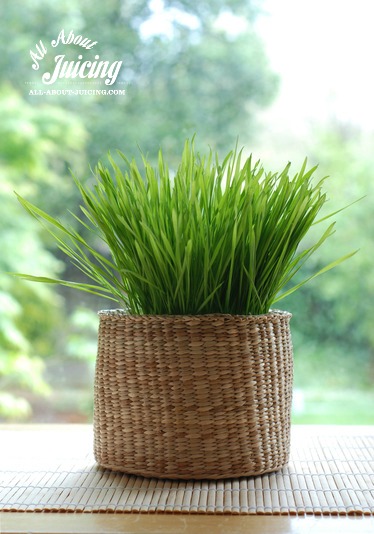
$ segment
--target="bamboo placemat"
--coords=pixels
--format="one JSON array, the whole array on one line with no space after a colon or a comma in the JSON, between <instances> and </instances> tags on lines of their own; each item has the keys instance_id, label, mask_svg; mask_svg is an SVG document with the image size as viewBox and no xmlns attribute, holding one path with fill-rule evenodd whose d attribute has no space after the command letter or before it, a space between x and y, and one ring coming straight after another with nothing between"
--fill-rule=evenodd
<instances>
[{"instance_id":1,"label":"bamboo placemat","mask_svg":"<svg viewBox=\"0 0 374 534\"><path fill-rule=\"evenodd\" d=\"M84 427L58 427L48 431L41 429L35 432L10 430L1 432L0 485L0 510L18 512L159 512L296 515L310 514L323 515L374 515L374 427L293 427L291 462L282 471L254 477L217 481L180 481L149 479L101 469L96 466L91 452L92 446L91 430Z\"/></svg>"}]
</instances>

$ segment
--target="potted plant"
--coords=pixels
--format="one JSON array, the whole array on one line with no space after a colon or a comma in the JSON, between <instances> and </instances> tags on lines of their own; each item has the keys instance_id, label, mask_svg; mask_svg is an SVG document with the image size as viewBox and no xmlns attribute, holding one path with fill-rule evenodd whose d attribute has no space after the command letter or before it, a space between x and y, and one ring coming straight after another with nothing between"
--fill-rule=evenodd
<instances>
[{"instance_id":1,"label":"potted plant","mask_svg":"<svg viewBox=\"0 0 374 534\"><path fill-rule=\"evenodd\" d=\"M157 169L143 156L143 169L120 153L126 168L122 170L109 155L110 169L99 163L95 171L96 183L93 188L75 179L83 201L83 218L75 216L86 237L72 226L66 226L18 195L19 201L32 215L45 224L60 248L93 283L81 283L19 274L28 280L60 284L108 297L120 305L120 309L99 312L100 318L94 401L94 447L96 460L101 466L140 475L173 478L222 478L254 475L279 469L287 463L289 457L292 386L292 349L289 325L291 314L271 309L273 305L309 280L290 286L292 279L306 261L333 233L333 222L312 245L300 249L300 243L316 220L327 198L323 190L324 179L313 182L314 168L307 170L307 161L292 179L289 175L290 163L279 173L265 173L261 165L250 157L243 162L242 151L233 150L221 161L211 150L205 158L196 153L193 140L186 142L178 169L172 177L160 150ZM310 279L330 269L352 254L348 254L314 274ZM109 255L105 254L99 239L107 244Z\"/></svg>"}]
</instances>

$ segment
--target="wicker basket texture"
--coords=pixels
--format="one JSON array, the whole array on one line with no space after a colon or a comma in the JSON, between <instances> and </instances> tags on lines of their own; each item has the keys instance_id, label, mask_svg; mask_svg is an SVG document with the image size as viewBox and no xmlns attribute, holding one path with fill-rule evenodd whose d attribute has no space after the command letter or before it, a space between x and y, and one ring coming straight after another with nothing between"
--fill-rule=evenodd
<instances>
[{"instance_id":1,"label":"wicker basket texture","mask_svg":"<svg viewBox=\"0 0 374 534\"><path fill-rule=\"evenodd\" d=\"M100 312L98 355L96 367L94 408L94 448L96 461L103 467L148 477L183 479L214 479L247 476L278 470L288 462L290 445L290 416L292 392L293 358L289 324L291 313L275 311L260 316L214 315L187 316L127 315L121 310Z\"/></svg>"}]
</instances>

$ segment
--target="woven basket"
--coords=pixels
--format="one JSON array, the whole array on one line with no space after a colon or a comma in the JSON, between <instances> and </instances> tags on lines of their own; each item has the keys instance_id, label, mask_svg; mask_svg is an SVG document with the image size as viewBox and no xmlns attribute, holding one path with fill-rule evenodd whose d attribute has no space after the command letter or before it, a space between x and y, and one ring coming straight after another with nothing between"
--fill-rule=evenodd
<instances>
[{"instance_id":1,"label":"woven basket","mask_svg":"<svg viewBox=\"0 0 374 534\"><path fill-rule=\"evenodd\" d=\"M196 478L227 478L254 475L276 470L288 463L290 439L290 415L292 391L292 350L289 325L291 314L277 311L258 316L214 315L188 316L130 316L119 310L100 312L99 339L95 383L94 424L94 448L96 461L103 467L149 477L189 479Z\"/></svg>"}]
</instances>

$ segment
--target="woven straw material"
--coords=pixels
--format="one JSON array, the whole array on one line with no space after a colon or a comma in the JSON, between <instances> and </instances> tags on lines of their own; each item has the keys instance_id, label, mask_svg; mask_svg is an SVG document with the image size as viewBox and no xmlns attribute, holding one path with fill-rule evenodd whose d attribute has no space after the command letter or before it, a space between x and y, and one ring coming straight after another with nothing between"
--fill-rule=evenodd
<instances>
[{"instance_id":1,"label":"woven straw material","mask_svg":"<svg viewBox=\"0 0 374 534\"><path fill-rule=\"evenodd\" d=\"M290 443L290 415L292 391L292 350L289 323L291 314L275 311L259 316L211 315L191 316L130 316L118 310L100 313L99 340L95 384L94 423L94 446L95 458L100 465L115 470L150 477L186 479L215 479L255 475L279 469L288 462Z\"/></svg>"},{"instance_id":2,"label":"woven straw material","mask_svg":"<svg viewBox=\"0 0 374 534\"><path fill-rule=\"evenodd\" d=\"M63 426L43 429L21 431L15 428L1 431L0 480L0 512L36 512L153 513L186 513L300 515L308 514L323 515L374 515L374 427L292 427L291 457L288 466L277 472L259 476L238 479L189 481L146 478L99 468L93 459L91 427Z\"/></svg>"}]
</instances>

